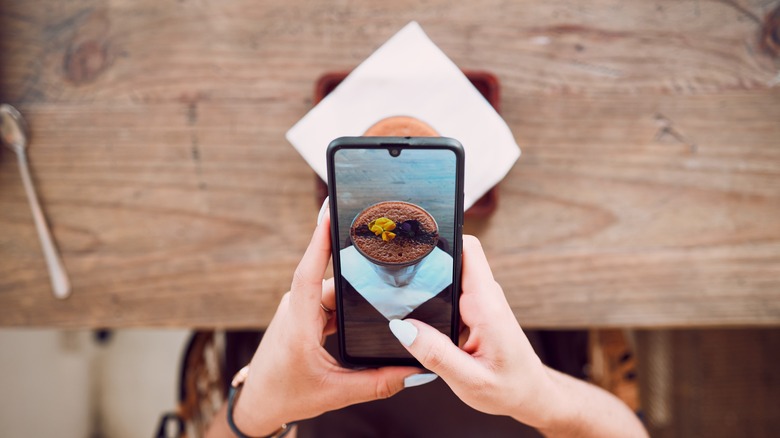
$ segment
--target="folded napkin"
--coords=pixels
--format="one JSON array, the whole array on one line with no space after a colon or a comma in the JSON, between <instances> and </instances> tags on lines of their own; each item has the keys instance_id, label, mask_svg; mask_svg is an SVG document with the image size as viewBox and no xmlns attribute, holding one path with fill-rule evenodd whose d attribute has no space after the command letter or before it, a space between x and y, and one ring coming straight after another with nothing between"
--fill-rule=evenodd
<instances>
[{"instance_id":1,"label":"folded napkin","mask_svg":"<svg viewBox=\"0 0 780 438\"><path fill-rule=\"evenodd\" d=\"M458 68L427 36L417 22L411 22L390 39L361 64L333 91L288 131L286 137L321 178L327 181L325 151L330 141L341 136L359 136L375 123L383 118L400 115L415 117L429 124L443 136L455 138L463 144L466 156L465 175L465 208L469 207L486 192L503 178L520 156L520 150L505 122Z\"/></svg>"},{"instance_id":2,"label":"folded napkin","mask_svg":"<svg viewBox=\"0 0 780 438\"><path fill-rule=\"evenodd\" d=\"M399 287L390 286L380 278L366 258L357 252L354 246L350 246L340 251L342 275L367 301L389 320L394 319L402 319L422 304L440 293L443 289L451 284L453 273L452 268L453 260L451 256L437 247L420 262L419 270L408 285Z\"/></svg>"}]
</instances>

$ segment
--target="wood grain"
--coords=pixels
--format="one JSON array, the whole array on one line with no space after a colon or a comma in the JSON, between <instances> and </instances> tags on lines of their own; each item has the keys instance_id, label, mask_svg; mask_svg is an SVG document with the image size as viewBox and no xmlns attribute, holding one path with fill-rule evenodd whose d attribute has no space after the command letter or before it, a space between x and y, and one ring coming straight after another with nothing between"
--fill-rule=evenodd
<instances>
[{"instance_id":1,"label":"wood grain","mask_svg":"<svg viewBox=\"0 0 780 438\"><path fill-rule=\"evenodd\" d=\"M412 18L461 68L492 70L502 82L502 112L523 149L523 156L499 188L499 210L488 220L467 223L467 231L478 235L520 321L528 327L635 326L639 327L777 325L780 317L780 60L772 45L779 2L696 1L476 2L342 2L336 5L296 0L285 2L175 2L87 0L0 2L0 99L19 107L32 126L31 164L41 199L73 283L73 296L65 301L54 301L13 155L0 151L0 325L81 327L170 326L260 327L267 324L308 241L317 211L312 172L284 138L284 132L309 110L315 79L324 72L352 68Z\"/></svg>"}]
</instances>

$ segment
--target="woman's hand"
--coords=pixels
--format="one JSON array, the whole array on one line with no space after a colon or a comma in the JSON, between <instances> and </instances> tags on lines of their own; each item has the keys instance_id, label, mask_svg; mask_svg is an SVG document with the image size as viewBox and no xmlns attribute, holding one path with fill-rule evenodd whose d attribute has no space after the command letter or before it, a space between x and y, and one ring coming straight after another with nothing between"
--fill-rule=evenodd
<instances>
[{"instance_id":1,"label":"woman's hand","mask_svg":"<svg viewBox=\"0 0 780 438\"><path fill-rule=\"evenodd\" d=\"M461 349L454 345L447 336L418 320L392 321L390 327L395 334L402 333L399 339L424 366L444 379L459 398L475 409L491 414L510 415L537 410L535 406L546 396L545 391L548 379L545 368L527 340L504 296L502 289L495 281L479 241L474 236L464 236L462 287L463 291L460 300L460 312L464 328L461 334Z\"/></svg>"},{"instance_id":2,"label":"woman's hand","mask_svg":"<svg viewBox=\"0 0 780 438\"><path fill-rule=\"evenodd\" d=\"M390 367L358 371L344 368L322 347L326 335L335 331L335 319L321 307L321 303L329 309L335 309L333 280L322 282L331 254L329 223L329 215L325 214L316 229L309 245L294 274L290 292L285 294L250 364L248 377L234 407L234 421L240 430L251 437L271 434L283 424L316 416L325 412L353 404L389 397L403 389L405 378L421 373L420 369L412 367ZM430 379L416 377L407 380L407 387Z\"/></svg>"},{"instance_id":3,"label":"woman's hand","mask_svg":"<svg viewBox=\"0 0 780 438\"><path fill-rule=\"evenodd\" d=\"M643 428L631 411L617 399L601 389L549 369L542 364L523 332L506 300L500 285L495 281L479 241L474 236L464 236L462 287L460 302L460 313L464 327L459 348L445 335L426 324L416 320L392 320L389 326L399 340L422 365L439 375L465 403L476 409L487 413L511 416L546 433L564 436L647 436Z\"/></svg>"}]
</instances>

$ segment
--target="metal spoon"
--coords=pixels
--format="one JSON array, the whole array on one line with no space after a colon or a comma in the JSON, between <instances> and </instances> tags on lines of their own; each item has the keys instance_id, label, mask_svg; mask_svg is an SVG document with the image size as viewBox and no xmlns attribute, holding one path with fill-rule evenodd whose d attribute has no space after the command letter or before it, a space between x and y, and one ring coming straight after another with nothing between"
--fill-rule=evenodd
<instances>
[{"instance_id":1,"label":"metal spoon","mask_svg":"<svg viewBox=\"0 0 780 438\"><path fill-rule=\"evenodd\" d=\"M26 155L27 141L27 126L20 113L13 107L3 103L0 107L0 136L3 143L17 154L21 176L25 190L30 206L49 272L54 296L61 299L67 298L70 293L70 283L57 250L54 244L36 194L30 174Z\"/></svg>"}]
</instances>

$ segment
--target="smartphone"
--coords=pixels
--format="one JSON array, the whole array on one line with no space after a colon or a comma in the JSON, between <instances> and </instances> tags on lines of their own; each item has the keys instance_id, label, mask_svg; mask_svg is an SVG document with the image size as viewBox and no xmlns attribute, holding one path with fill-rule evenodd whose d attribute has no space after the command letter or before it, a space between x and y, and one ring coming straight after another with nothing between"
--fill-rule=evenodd
<instances>
[{"instance_id":1,"label":"smartphone","mask_svg":"<svg viewBox=\"0 0 780 438\"><path fill-rule=\"evenodd\" d=\"M355 367L395 365L421 366L389 331L389 320L412 318L426 322L457 342L459 331L458 301L460 289L462 243L464 154L461 144L454 139L441 137L343 137L332 141L327 150L328 188L330 199L332 250L336 294L340 361L345 365Z\"/></svg>"}]
</instances>

